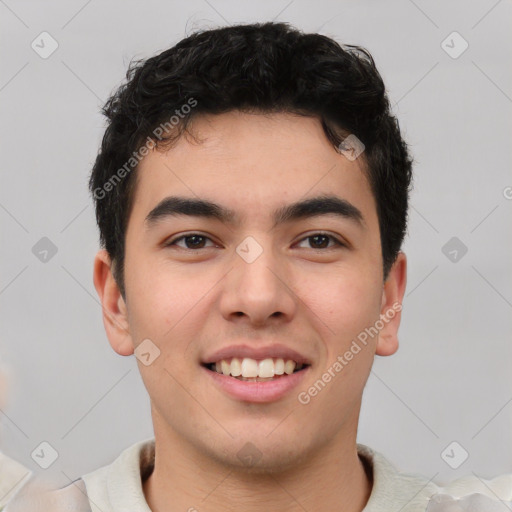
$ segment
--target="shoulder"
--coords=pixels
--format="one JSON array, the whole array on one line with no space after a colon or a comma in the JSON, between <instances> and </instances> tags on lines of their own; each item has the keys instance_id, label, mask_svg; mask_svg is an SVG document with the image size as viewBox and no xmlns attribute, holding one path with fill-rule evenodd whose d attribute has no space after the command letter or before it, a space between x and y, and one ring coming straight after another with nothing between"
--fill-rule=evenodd
<instances>
[{"instance_id":1,"label":"shoulder","mask_svg":"<svg viewBox=\"0 0 512 512\"><path fill-rule=\"evenodd\" d=\"M93 512L100 510L104 512L122 510L130 510L134 512L151 512L144 497L142 482L153 471L154 457L154 439L150 439L134 444L125 450L109 465L87 474L82 477L85 484L87 494L89 498Z\"/></svg>"},{"instance_id":2,"label":"shoulder","mask_svg":"<svg viewBox=\"0 0 512 512\"><path fill-rule=\"evenodd\" d=\"M371 495L363 512L386 512L392 510L399 510L403 512L425 512L430 496L436 493L438 488L433 481L420 474L414 473L402 473L381 453L365 445L359 444L357 446L359 456L366 464L370 468L373 481Z\"/></svg>"},{"instance_id":3,"label":"shoulder","mask_svg":"<svg viewBox=\"0 0 512 512\"><path fill-rule=\"evenodd\" d=\"M418 473L405 473L400 471L382 454L364 445L358 444L358 452L360 456L370 466L373 477L373 487L368 503L363 512L383 512L389 510L399 509L403 512L448 512L455 502L459 506L460 512L474 510L485 510L490 512L494 510L490 504L504 508L502 502L508 504L512 499L512 474L501 475L491 480L481 479L475 476L468 476L453 481L446 485L437 485L432 479ZM475 503L484 503L483 508L460 508L461 506L474 507Z\"/></svg>"},{"instance_id":4,"label":"shoulder","mask_svg":"<svg viewBox=\"0 0 512 512\"><path fill-rule=\"evenodd\" d=\"M484 510L487 512L499 512L507 508L512 509L512 473L498 476L491 479L486 479L476 476L466 476L455 480L445 485L439 487L437 493L430 497L429 504L426 512L449 512L455 505L460 512L479 510Z\"/></svg>"},{"instance_id":5,"label":"shoulder","mask_svg":"<svg viewBox=\"0 0 512 512\"><path fill-rule=\"evenodd\" d=\"M151 512L145 500L142 488L142 478L151 471L154 458L154 443L151 439L133 445L125 450L110 464L84 475L83 477L62 488L56 489L43 479L39 478L31 478L17 495L9 503L5 510L0 507L1 512L113 512L129 510L133 512Z\"/></svg>"}]
</instances>

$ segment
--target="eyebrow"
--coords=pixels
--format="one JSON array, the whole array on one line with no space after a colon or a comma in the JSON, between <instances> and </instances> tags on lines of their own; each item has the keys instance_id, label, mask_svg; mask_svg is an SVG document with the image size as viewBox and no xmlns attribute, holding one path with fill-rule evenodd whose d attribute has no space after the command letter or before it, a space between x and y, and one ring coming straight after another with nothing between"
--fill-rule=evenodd
<instances>
[{"instance_id":1,"label":"eyebrow","mask_svg":"<svg viewBox=\"0 0 512 512\"><path fill-rule=\"evenodd\" d=\"M323 195L303 200L278 208L273 215L274 224L272 229L281 224L297 220L326 215L334 215L354 222L362 227L364 223L364 219L360 210L348 201L335 195ZM226 224L234 224L238 223L239 218L233 210L207 200L201 199L176 196L165 197L155 208L153 208L145 218L145 224L148 230L160 221L170 217L185 215L218 220Z\"/></svg>"}]
</instances>

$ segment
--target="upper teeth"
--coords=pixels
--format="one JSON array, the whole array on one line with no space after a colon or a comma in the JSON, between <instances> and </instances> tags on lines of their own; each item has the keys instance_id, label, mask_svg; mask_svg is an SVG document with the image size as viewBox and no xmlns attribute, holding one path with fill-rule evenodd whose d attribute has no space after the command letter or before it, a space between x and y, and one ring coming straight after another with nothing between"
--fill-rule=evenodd
<instances>
[{"instance_id":1,"label":"upper teeth","mask_svg":"<svg viewBox=\"0 0 512 512\"><path fill-rule=\"evenodd\" d=\"M250 378L252 377L269 378L275 375L292 374L294 371L302 368L302 364L298 364L292 360L285 360L281 358L274 359L269 358L259 361L249 358L234 358L230 360L222 360L215 363L215 370L227 376Z\"/></svg>"}]
</instances>

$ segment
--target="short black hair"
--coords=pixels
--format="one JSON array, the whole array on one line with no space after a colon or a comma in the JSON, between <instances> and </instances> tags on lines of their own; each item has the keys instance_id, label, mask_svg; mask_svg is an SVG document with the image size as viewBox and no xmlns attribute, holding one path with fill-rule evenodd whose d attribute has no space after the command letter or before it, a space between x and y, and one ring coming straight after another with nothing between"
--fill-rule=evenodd
<instances>
[{"instance_id":1,"label":"short black hair","mask_svg":"<svg viewBox=\"0 0 512 512\"><path fill-rule=\"evenodd\" d=\"M168 147L184 133L191 119L200 114L220 114L235 110L257 113L275 113L284 112L318 118L329 141L338 149L346 137L354 134L364 145L365 171L376 202L381 239L384 279L398 254L406 232L408 199L412 175L412 159L401 135L397 119L392 115L384 84L370 53L360 46L340 44L331 38L315 33L304 33L286 23L267 22L232 26L195 32L174 46L151 58L131 62L125 81L108 100L103 109L108 123L89 181L89 187L95 201L96 217L100 232L100 243L107 251L113 264L113 275L125 299L124 272L125 236L134 197L137 165L151 147Z\"/></svg>"}]
</instances>

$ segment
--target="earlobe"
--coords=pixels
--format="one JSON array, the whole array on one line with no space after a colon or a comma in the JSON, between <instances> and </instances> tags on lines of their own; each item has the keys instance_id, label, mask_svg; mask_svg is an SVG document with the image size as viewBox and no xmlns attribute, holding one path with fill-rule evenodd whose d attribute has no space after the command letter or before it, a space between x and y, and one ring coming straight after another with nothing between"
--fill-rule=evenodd
<instances>
[{"instance_id":1,"label":"earlobe","mask_svg":"<svg viewBox=\"0 0 512 512\"><path fill-rule=\"evenodd\" d=\"M376 354L382 356L388 356L394 354L399 348L398 333L401 317L402 303L406 287L407 267L406 255L400 251L390 271L383 288L381 311L380 315L383 326L379 333L376 350Z\"/></svg>"},{"instance_id":2,"label":"earlobe","mask_svg":"<svg viewBox=\"0 0 512 512\"><path fill-rule=\"evenodd\" d=\"M134 347L129 330L126 305L112 272L112 262L106 250L100 250L95 257L93 278L95 287L99 297L102 306L104 327L111 346L119 355L131 355L134 351Z\"/></svg>"}]
</instances>

